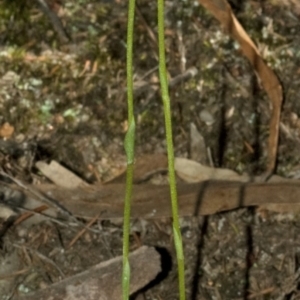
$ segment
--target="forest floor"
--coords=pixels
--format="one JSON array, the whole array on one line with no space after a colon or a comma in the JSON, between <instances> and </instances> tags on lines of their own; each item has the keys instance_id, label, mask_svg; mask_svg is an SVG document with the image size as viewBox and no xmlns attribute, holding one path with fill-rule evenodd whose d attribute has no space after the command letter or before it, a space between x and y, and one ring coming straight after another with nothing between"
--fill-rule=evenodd
<instances>
[{"instance_id":1,"label":"forest floor","mask_svg":"<svg viewBox=\"0 0 300 300\"><path fill-rule=\"evenodd\" d=\"M89 184L106 182L116 177L126 166L123 141L127 126L126 75L126 47L127 7L125 1L67 0L50 2L72 40L62 43L46 16L30 1L8 1L0 0L0 81L1 85L0 98L0 162L3 171L25 183L38 184L49 182L34 165L38 161L57 161ZM191 138L190 129L193 123L204 139L207 152L194 159L202 163L233 170L241 174L257 175L263 172L266 164L266 148L269 129L270 103L253 69L241 53L236 42L229 38L216 20L195 1L166 1L166 41L167 63L170 80L180 78L170 89L175 150L175 157L191 158ZM300 299L300 219L298 214L261 211L254 208L242 208L237 210L204 217L187 217L181 219L186 269L187 299L277 299ZM66 247L77 233L74 228L48 221L27 226L17 225L10 228L2 237L0 259L3 271L8 264L11 276L0 272L0 299L10 299L48 286L55 282L84 270L98 263L122 254L122 222L117 220L97 220L92 233L88 231L71 247ZM244 1L240 7L232 0L234 13L249 35L258 46L265 60L278 76L285 92L281 118L277 173L284 177L298 179L300 172L300 9L294 1ZM136 17L134 47L135 111L137 124L136 141L136 155L140 157L146 154L165 154L164 118L158 78L158 52L156 36L156 3L152 1L139 1ZM176 263L171 219L165 218L156 220L132 219L131 251L145 244L157 247L163 255L165 271L152 285L136 294L132 299L157 299L172 300L178 299ZM197 71L190 78L179 77L192 68ZM157 180L160 184L167 182L166 175L158 175ZM14 150L21 147L21 154Z\"/></svg>"}]
</instances>

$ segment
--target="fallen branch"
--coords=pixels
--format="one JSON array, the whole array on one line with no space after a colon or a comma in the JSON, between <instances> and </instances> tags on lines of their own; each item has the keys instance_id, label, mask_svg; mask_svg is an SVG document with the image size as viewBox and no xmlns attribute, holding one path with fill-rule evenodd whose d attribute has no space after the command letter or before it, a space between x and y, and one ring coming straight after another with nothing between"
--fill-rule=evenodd
<instances>
[{"instance_id":1,"label":"fallen branch","mask_svg":"<svg viewBox=\"0 0 300 300\"><path fill-rule=\"evenodd\" d=\"M178 190L179 212L181 216L185 216L208 215L241 207L253 206L257 206L274 211L281 212L289 211L293 212L300 211L300 182L293 181L249 183L226 181L204 181L206 182L191 184L178 184ZM33 187L46 196L53 198L73 214L78 217L91 218L98 214L100 219L123 218L123 199L125 188L125 184L108 184L102 185L76 188L72 190L62 188L52 185L41 185ZM132 218L158 218L171 216L171 211L168 186L160 186L148 184L141 184L133 186L132 214ZM30 196L32 199L32 194L28 194L25 206L30 204Z\"/></svg>"}]
</instances>

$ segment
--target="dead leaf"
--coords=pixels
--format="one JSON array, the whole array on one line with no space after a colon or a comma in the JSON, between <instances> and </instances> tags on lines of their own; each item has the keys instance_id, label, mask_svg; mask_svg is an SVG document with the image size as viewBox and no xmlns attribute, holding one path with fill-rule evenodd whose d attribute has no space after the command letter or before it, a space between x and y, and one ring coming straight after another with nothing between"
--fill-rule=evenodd
<instances>
[{"instance_id":1,"label":"dead leaf","mask_svg":"<svg viewBox=\"0 0 300 300\"><path fill-rule=\"evenodd\" d=\"M196 125L194 123L190 123L190 158L195 161L205 164L208 162L206 147L204 138L203 137L197 129Z\"/></svg>"},{"instance_id":2,"label":"dead leaf","mask_svg":"<svg viewBox=\"0 0 300 300\"><path fill-rule=\"evenodd\" d=\"M12 126L7 122L5 122L0 128L0 137L5 138L7 139L11 137L14 132L14 127Z\"/></svg>"},{"instance_id":3,"label":"dead leaf","mask_svg":"<svg viewBox=\"0 0 300 300\"><path fill-rule=\"evenodd\" d=\"M206 166L194 161L184 158L175 158L175 166L176 174L182 179L187 182L191 183L200 182L208 180L217 180L236 181L245 182L249 181L249 176L245 175L240 175L233 171L228 169L214 168Z\"/></svg>"},{"instance_id":4,"label":"dead leaf","mask_svg":"<svg viewBox=\"0 0 300 300\"><path fill-rule=\"evenodd\" d=\"M250 38L234 15L229 4L226 0L198 0L205 8L209 10L225 29L231 37L235 39L240 45L242 53L246 56L256 72L261 81L261 83L267 94L272 104L272 110L270 122L270 132L268 142L268 160L266 173L273 173L275 169L276 165L277 148L278 144L280 118L282 102L283 98L281 85L277 77L264 61L261 56L257 47Z\"/></svg>"},{"instance_id":5,"label":"dead leaf","mask_svg":"<svg viewBox=\"0 0 300 300\"><path fill-rule=\"evenodd\" d=\"M41 172L50 180L57 185L61 187L73 189L78 187L82 185L87 185L87 183L80 178L69 170L62 166L57 162L56 161L52 161L48 164L42 161L38 161L35 165L37 169Z\"/></svg>"}]
</instances>

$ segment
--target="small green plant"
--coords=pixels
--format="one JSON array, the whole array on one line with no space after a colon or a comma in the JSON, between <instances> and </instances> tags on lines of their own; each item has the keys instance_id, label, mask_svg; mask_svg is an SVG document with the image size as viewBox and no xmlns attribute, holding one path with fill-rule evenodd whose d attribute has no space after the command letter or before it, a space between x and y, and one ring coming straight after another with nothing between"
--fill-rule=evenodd
<instances>
[{"instance_id":1,"label":"small green plant","mask_svg":"<svg viewBox=\"0 0 300 300\"><path fill-rule=\"evenodd\" d=\"M170 99L168 89L167 73L166 68L164 37L164 0L158 0L158 26L159 48L159 73L165 120L165 125L167 145L170 189L173 223L173 231L178 267L179 289L180 300L185 300L184 258L181 233L180 229L177 198L175 171L174 162L174 154L172 134ZM134 153L135 125L133 105L133 52L133 32L134 18L135 0L129 0L127 36L127 90L128 112L128 130L125 139L125 149L127 157L127 165L126 188L124 211L123 240L123 272L122 276L123 300L129 299L130 269L129 261L128 257L129 253L130 214L130 205L132 193L133 175Z\"/></svg>"},{"instance_id":2,"label":"small green plant","mask_svg":"<svg viewBox=\"0 0 300 300\"><path fill-rule=\"evenodd\" d=\"M172 212L173 224L173 231L178 267L179 291L180 300L185 300L185 289L184 266L184 258L181 234L179 220L178 207L176 183L175 171L174 162L174 154L172 132L171 112L170 103L170 99L168 89L168 85L167 76L165 55L164 34L164 0L158 0L158 31L159 53L159 75L161 87L161 91L164 109L165 122L166 138L167 142L168 164L169 177Z\"/></svg>"},{"instance_id":3,"label":"small green plant","mask_svg":"<svg viewBox=\"0 0 300 300\"><path fill-rule=\"evenodd\" d=\"M125 300L129 299L130 273L130 268L128 254L129 256L129 245L130 223L130 209L132 193L133 178L134 156L135 130L134 110L133 99L133 30L134 22L135 0L129 0L128 16L127 39L127 54L126 58L127 60L126 64L127 72L127 90L128 112L128 130L126 134L125 141L125 148L127 159L126 189L125 197L124 210L123 233L123 266L122 283L123 299Z\"/></svg>"}]
</instances>

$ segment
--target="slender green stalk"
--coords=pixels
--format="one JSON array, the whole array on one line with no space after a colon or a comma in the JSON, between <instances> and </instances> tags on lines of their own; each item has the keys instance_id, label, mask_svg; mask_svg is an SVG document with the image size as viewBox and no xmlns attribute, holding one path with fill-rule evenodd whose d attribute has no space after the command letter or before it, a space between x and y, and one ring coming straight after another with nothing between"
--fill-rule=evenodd
<instances>
[{"instance_id":1,"label":"slender green stalk","mask_svg":"<svg viewBox=\"0 0 300 300\"><path fill-rule=\"evenodd\" d=\"M128 14L127 41L127 90L128 112L128 130L126 134L125 141L125 149L127 157L127 167L126 188L124 208L123 237L123 265L122 282L123 300L128 300L129 298L130 279L129 250L130 219L130 210L132 193L133 177L134 152L135 132L134 108L133 101L133 32L134 22L135 0L129 0Z\"/></svg>"},{"instance_id":2,"label":"slender green stalk","mask_svg":"<svg viewBox=\"0 0 300 300\"><path fill-rule=\"evenodd\" d=\"M180 300L185 300L185 288L184 265L184 256L183 252L182 239L180 229L178 209L176 183L174 161L174 154L172 134L172 127L171 116L170 101L168 89L168 85L167 76L165 55L164 34L164 0L158 0L158 26L159 48L159 72L161 88L162 97L164 109L165 121L165 125L167 145L168 159L168 165L170 186L171 202L172 206L173 228L174 239L177 258L178 268L179 288Z\"/></svg>"}]
</instances>

